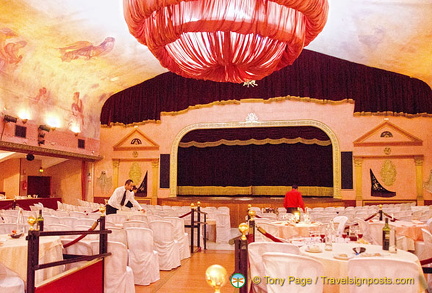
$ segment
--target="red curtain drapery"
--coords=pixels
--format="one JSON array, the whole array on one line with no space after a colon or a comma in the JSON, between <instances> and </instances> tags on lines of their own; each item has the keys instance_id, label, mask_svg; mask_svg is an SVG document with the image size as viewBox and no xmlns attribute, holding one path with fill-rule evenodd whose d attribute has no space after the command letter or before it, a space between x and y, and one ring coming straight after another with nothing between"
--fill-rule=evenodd
<instances>
[{"instance_id":1,"label":"red curtain drapery","mask_svg":"<svg viewBox=\"0 0 432 293\"><path fill-rule=\"evenodd\" d=\"M191 1L172 0L124 0L124 15L131 34L135 37L151 51L164 67L175 73L185 77L223 82L239 83L252 80L258 80L294 62L300 54L304 46L308 45L322 30L327 20L328 8L327 0L198 0Z\"/></svg>"}]
</instances>

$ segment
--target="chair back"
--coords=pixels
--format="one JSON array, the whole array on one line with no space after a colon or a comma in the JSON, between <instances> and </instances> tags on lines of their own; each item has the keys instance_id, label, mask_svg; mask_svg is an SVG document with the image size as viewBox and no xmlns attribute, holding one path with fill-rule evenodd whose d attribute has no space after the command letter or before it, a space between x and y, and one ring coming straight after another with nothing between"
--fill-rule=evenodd
<instances>
[{"instance_id":1,"label":"chair back","mask_svg":"<svg viewBox=\"0 0 432 293\"><path fill-rule=\"evenodd\" d=\"M321 262L309 257L286 253L274 252L267 252L262 255L265 276L271 276L271 278L279 278L286 281L284 284L275 284L267 283L267 292L272 293L284 293L288 292L309 293L316 293L323 292L323 283L319 280L324 274L324 268ZM295 276L296 279L303 280L310 280L311 283L309 283L304 286L295 282L289 282L287 275L288 276ZM316 283L317 277L319 281Z\"/></svg>"},{"instance_id":2,"label":"chair back","mask_svg":"<svg viewBox=\"0 0 432 293\"><path fill-rule=\"evenodd\" d=\"M147 221L137 220L129 220L123 223L123 228L125 229L133 227L149 228L149 225Z\"/></svg>"},{"instance_id":3,"label":"chair back","mask_svg":"<svg viewBox=\"0 0 432 293\"><path fill-rule=\"evenodd\" d=\"M123 243L112 241L108 241L108 252L112 252L112 255L105 258L104 285L105 293L131 292L131 293L135 292L133 277L133 274L131 270L127 265L128 259L128 252L126 247ZM99 241L91 241L90 244L92 248L93 254L99 254Z\"/></svg>"},{"instance_id":4,"label":"chair back","mask_svg":"<svg viewBox=\"0 0 432 293\"><path fill-rule=\"evenodd\" d=\"M406 283L402 285L394 282L391 284L355 284L349 285L350 293L389 293L400 292L409 293L420 292L421 280L418 278L421 276L419 272L420 270L419 266L413 262L406 261L402 260L388 259L380 257L367 257L363 258L354 258L348 261L348 277L357 279L364 278L369 279L373 278L376 279L389 280L387 279L396 280L397 277L407 281L411 277L413 281L413 284Z\"/></svg>"},{"instance_id":5,"label":"chair back","mask_svg":"<svg viewBox=\"0 0 432 293\"><path fill-rule=\"evenodd\" d=\"M344 216L337 216L333 218L333 222L338 224L337 228L337 232L340 236L341 235L344 233L345 226L348 220L348 217Z\"/></svg>"},{"instance_id":6,"label":"chair back","mask_svg":"<svg viewBox=\"0 0 432 293\"><path fill-rule=\"evenodd\" d=\"M128 245L127 241L127 237L125 229L121 228L113 227L107 228L112 231L109 235L108 233L108 241L119 242L127 246Z\"/></svg>"},{"instance_id":7,"label":"chair back","mask_svg":"<svg viewBox=\"0 0 432 293\"><path fill-rule=\"evenodd\" d=\"M299 255L300 251L298 247L294 245L289 243L267 242L253 242L248 245L248 256L250 268L250 274L252 278L256 276L262 277L265 276L264 268L262 259L262 255L267 252L279 252L295 254ZM252 288L253 292L267 292L266 284L263 282L259 284L252 284Z\"/></svg>"},{"instance_id":8,"label":"chair back","mask_svg":"<svg viewBox=\"0 0 432 293\"><path fill-rule=\"evenodd\" d=\"M121 225L127 220L127 216L122 214L109 214L107 215L106 216L106 220L115 224L119 224Z\"/></svg>"}]
</instances>

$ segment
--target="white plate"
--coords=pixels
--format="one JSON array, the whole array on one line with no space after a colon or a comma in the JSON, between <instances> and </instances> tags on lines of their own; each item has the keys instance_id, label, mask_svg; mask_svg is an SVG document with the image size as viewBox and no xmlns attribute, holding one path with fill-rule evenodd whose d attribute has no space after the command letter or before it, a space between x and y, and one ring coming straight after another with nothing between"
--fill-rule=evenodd
<instances>
[{"instance_id":1,"label":"white plate","mask_svg":"<svg viewBox=\"0 0 432 293\"><path fill-rule=\"evenodd\" d=\"M391 254L386 252L374 253L370 253L364 252L366 253L362 253L358 256L365 257L383 257L388 256Z\"/></svg>"},{"instance_id":2,"label":"white plate","mask_svg":"<svg viewBox=\"0 0 432 293\"><path fill-rule=\"evenodd\" d=\"M355 256L351 254L352 255L346 254L335 254L332 256L336 259L341 260L348 260L352 258L353 257Z\"/></svg>"},{"instance_id":3,"label":"white plate","mask_svg":"<svg viewBox=\"0 0 432 293\"><path fill-rule=\"evenodd\" d=\"M316 249L312 249L309 247L308 246L305 250L306 252L313 253L321 253L322 251L322 249L320 248Z\"/></svg>"}]
</instances>

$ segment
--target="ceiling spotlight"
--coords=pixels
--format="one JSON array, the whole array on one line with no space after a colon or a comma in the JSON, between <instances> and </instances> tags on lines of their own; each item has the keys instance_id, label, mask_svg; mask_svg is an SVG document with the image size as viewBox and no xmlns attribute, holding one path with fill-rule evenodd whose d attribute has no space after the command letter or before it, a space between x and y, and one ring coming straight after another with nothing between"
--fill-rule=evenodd
<instances>
[{"instance_id":1,"label":"ceiling spotlight","mask_svg":"<svg viewBox=\"0 0 432 293\"><path fill-rule=\"evenodd\" d=\"M5 122L11 122L15 123L17 122L17 118L9 115L5 115L3 119Z\"/></svg>"}]
</instances>

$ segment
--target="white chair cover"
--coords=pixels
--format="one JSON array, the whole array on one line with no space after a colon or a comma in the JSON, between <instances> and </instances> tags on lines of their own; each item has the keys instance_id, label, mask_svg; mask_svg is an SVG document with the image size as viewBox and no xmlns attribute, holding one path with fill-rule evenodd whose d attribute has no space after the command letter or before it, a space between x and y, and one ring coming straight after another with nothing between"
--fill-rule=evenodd
<instances>
[{"instance_id":1,"label":"white chair cover","mask_svg":"<svg viewBox=\"0 0 432 293\"><path fill-rule=\"evenodd\" d=\"M379 244L378 240L374 238L373 234L371 233L369 224L365 221L363 219L357 218L354 220L358 223L360 230L363 234L363 238L368 241L372 244L378 245Z\"/></svg>"},{"instance_id":2,"label":"white chair cover","mask_svg":"<svg viewBox=\"0 0 432 293\"><path fill-rule=\"evenodd\" d=\"M286 281L283 285L284 286L275 284L267 283L267 292L272 293L284 293L288 292L305 293L316 293L323 292L323 283L319 281L315 282L316 279L322 277L325 269L320 262L312 258L293 254L274 252L267 252L262 255L265 274L264 276L269 276L272 278L280 278ZM294 282L288 283L287 276L292 276L301 279L311 279L313 283L302 286Z\"/></svg>"},{"instance_id":3,"label":"white chair cover","mask_svg":"<svg viewBox=\"0 0 432 293\"><path fill-rule=\"evenodd\" d=\"M270 223L262 222L256 225L264 229L266 232L275 237L280 237L279 228L277 225ZM256 231L256 235L255 233L256 241L272 242L274 241L261 234L257 229Z\"/></svg>"},{"instance_id":4,"label":"white chair cover","mask_svg":"<svg viewBox=\"0 0 432 293\"><path fill-rule=\"evenodd\" d=\"M127 236L129 247L129 265L133 271L135 284L142 285L148 285L159 280L160 279L159 262L158 254L156 250L154 250L153 237L153 233L150 229L137 227L131 227L126 229Z\"/></svg>"},{"instance_id":5,"label":"white chair cover","mask_svg":"<svg viewBox=\"0 0 432 293\"><path fill-rule=\"evenodd\" d=\"M16 223L0 223L0 234L11 234L12 232L12 230L16 230L17 228L17 227Z\"/></svg>"},{"instance_id":6,"label":"white chair cover","mask_svg":"<svg viewBox=\"0 0 432 293\"><path fill-rule=\"evenodd\" d=\"M122 225L127 219L127 215L119 214L110 214L106 215L106 221L112 222L113 223L117 225Z\"/></svg>"},{"instance_id":7,"label":"white chair cover","mask_svg":"<svg viewBox=\"0 0 432 293\"><path fill-rule=\"evenodd\" d=\"M338 223L337 230L338 235L342 235L344 232L345 226L348 220L348 217L344 216L337 216L333 218L333 222L336 223Z\"/></svg>"},{"instance_id":8,"label":"white chair cover","mask_svg":"<svg viewBox=\"0 0 432 293\"><path fill-rule=\"evenodd\" d=\"M15 293L23 293L25 292L24 287L24 281L20 278L12 271L10 270L1 263L0 264L0 292Z\"/></svg>"},{"instance_id":9,"label":"white chair cover","mask_svg":"<svg viewBox=\"0 0 432 293\"><path fill-rule=\"evenodd\" d=\"M149 228L149 225L147 221L137 220L129 220L123 223L123 228L125 229L133 227Z\"/></svg>"},{"instance_id":10,"label":"white chair cover","mask_svg":"<svg viewBox=\"0 0 432 293\"><path fill-rule=\"evenodd\" d=\"M108 244L108 252L112 252L112 255L105 258L104 285L104 293L135 293L134 278L133 273L131 268L127 266L128 258L128 254L126 246L122 243L109 241ZM99 254L99 241L91 241L91 246L94 254Z\"/></svg>"},{"instance_id":11,"label":"white chair cover","mask_svg":"<svg viewBox=\"0 0 432 293\"><path fill-rule=\"evenodd\" d=\"M265 276L264 265L263 267L262 256L265 252L279 252L295 254L300 254L300 251L298 247L294 245L289 243L267 242L254 242L248 245L248 255L250 270L250 275L252 278L256 276L263 277ZM252 292L258 293L258 292L262 293L267 292L267 290L265 282L261 282L260 284L252 284Z\"/></svg>"},{"instance_id":12,"label":"white chair cover","mask_svg":"<svg viewBox=\"0 0 432 293\"><path fill-rule=\"evenodd\" d=\"M71 227L74 227L75 223L75 221L78 219L74 217L63 217L59 216L59 223L62 224L67 225Z\"/></svg>"},{"instance_id":13,"label":"white chair cover","mask_svg":"<svg viewBox=\"0 0 432 293\"><path fill-rule=\"evenodd\" d=\"M119 242L127 246L127 239L126 232L124 229L115 227L109 227L111 228L106 228L112 231L112 233L108 234L108 241L112 241Z\"/></svg>"},{"instance_id":14,"label":"white chair cover","mask_svg":"<svg viewBox=\"0 0 432 293\"><path fill-rule=\"evenodd\" d=\"M157 220L150 222L150 227L153 232L154 241L155 247L159 254L159 266L160 270L170 270L177 267L181 265L180 244L175 240L174 231L174 226L170 222Z\"/></svg>"},{"instance_id":15,"label":"white chair cover","mask_svg":"<svg viewBox=\"0 0 432 293\"><path fill-rule=\"evenodd\" d=\"M88 218L77 218L74 223L74 226L81 225L87 225L92 226L97 220L92 219Z\"/></svg>"},{"instance_id":16,"label":"white chair cover","mask_svg":"<svg viewBox=\"0 0 432 293\"><path fill-rule=\"evenodd\" d=\"M414 284L392 284L363 284L361 287L355 284L349 285L350 293L360 293L364 292L371 293L393 293L397 292L410 293L419 292L420 284L421 284L419 267L415 263L402 260L389 259L374 257L368 257L366 258L354 258L348 261L348 277L353 278L385 278L395 280L395 278L402 278L404 281L408 278L414 278Z\"/></svg>"},{"instance_id":17,"label":"white chair cover","mask_svg":"<svg viewBox=\"0 0 432 293\"><path fill-rule=\"evenodd\" d=\"M215 219L216 223L216 242L219 243L228 243L228 242L231 238L231 230L230 219L230 215L227 213L219 212L218 210L218 212L214 214Z\"/></svg>"},{"instance_id":18,"label":"white chair cover","mask_svg":"<svg viewBox=\"0 0 432 293\"><path fill-rule=\"evenodd\" d=\"M164 219L169 221L173 224L174 228L174 234L175 240L177 240L180 246L180 251L181 259L189 258L191 256L188 235L189 234L185 232L185 227L184 220L183 218L173 217L167 217Z\"/></svg>"},{"instance_id":19,"label":"white chair cover","mask_svg":"<svg viewBox=\"0 0 432 293\"><path fill-rule=\"evenodd\" d=\"M79 255L92 255L93 253L90 243L86 242L78 241L78 242L66 248L64 248L64 253L66 254ZM72 269L72 268L81 266L87 263L85 262L87 261L81 261L83 262L79 262L68 264L65 267L66 270ZM63 246L72 241L72 239L61 239L62 244Z\"/></svg>"}]
</instances>

